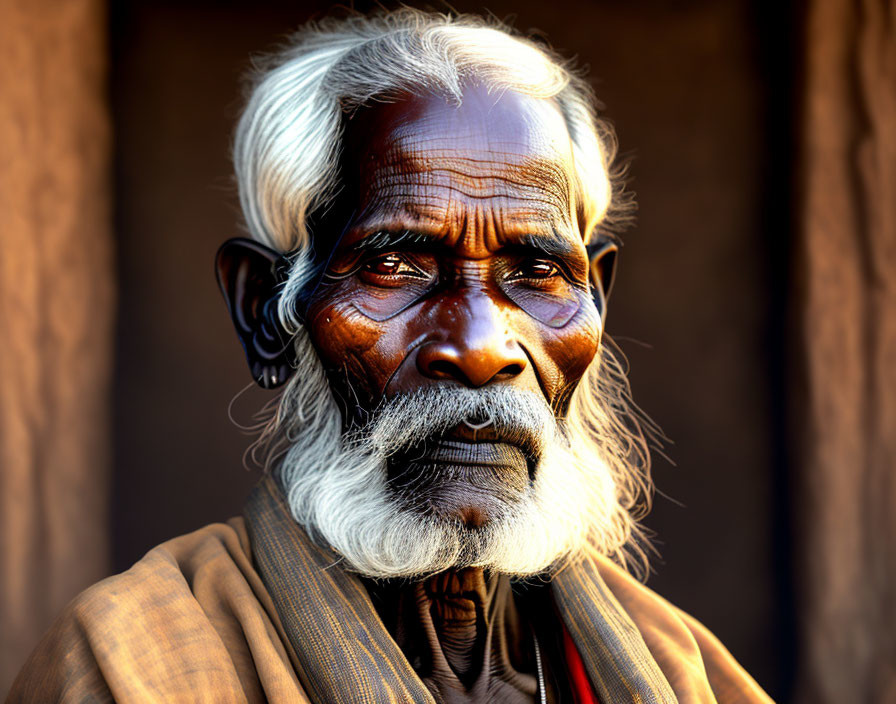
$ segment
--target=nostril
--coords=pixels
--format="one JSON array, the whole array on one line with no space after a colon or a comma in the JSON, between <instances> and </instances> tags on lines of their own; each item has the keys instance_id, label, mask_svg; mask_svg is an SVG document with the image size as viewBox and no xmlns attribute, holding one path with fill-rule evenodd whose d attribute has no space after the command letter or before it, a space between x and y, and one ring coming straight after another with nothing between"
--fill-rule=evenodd
<instances>
[{"instance_id":1,"label":"nostril","mask_svg":"<svg viewBox=\"0 0 896 704\"><path fill-rule=\"evenodd\" d=\"M502 368L495 376L496 378L505 379L513 378L523 373L523 365L516 363L512 364L509 364Z\"/></svg>"},{"instance_id":2,"label":"nostril","mask_svg":"<svg viewBox=\"0 0 896 704\"><path fill-rule=\"evenodd\" d=\"M466 376L456 364L448 360L438 359L431 362L426 366L431 376L443 379L454 379L465 383L468 381Z\"/></svg>"}]
</instances>

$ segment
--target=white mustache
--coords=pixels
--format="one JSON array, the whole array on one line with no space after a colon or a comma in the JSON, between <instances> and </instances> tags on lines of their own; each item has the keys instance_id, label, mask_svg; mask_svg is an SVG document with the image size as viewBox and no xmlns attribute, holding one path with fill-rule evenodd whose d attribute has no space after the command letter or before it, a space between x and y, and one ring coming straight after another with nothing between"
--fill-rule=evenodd
<instances>
[{"instance_id":1,"label":"white mustache","mask_svg":"<svg viewBox=\"0 0 896 704\"><path fill-rule=\"evenodd\" d=\"M366 442L384 457L413 450L463 424L473 429L488 429L504 442L517 445L536 461L540 457L545 445L559 434L565 440L561 423L556 419L541 394L505 386L477 389L449 386L437 386L425 388L385 399L372 413L369 422L362 428L350 430L346 437L347 445L356 446Z\"/></svg>"}]
</instances>

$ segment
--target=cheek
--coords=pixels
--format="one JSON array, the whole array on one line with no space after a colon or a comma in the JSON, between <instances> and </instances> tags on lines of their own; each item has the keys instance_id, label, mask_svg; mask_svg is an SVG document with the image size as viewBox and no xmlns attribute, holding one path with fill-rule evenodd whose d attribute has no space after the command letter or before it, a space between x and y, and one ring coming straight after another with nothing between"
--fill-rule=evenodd
<instances>
[{"instance_id":1,"label":"cheek","mask_svg":"<svg viewBox=\"0 0 896 704\"><path fill-rule=\"evenodd\" d=\"M312 342L326 370L332 374L347 371L353 382L357 384L374 400L379 397L389 377L401 361L400 350L389 344L391 337L389 324L375 321L364 315L352 304L350 292L330 291L327 297L310 305L307 323Z\"/></svg>"},{"instance_id":2,"label":"cheek","mask_svg":"<svg viewBox=\"0 0 896 704\"><path fill-rule=\"evenodd\" d=\"M559 329L543 328L542 344L543 353L552 373L542 375L545 380L553 377L552 402L558 396L570 393L578 383L593 360L599 348L601 336L601 322L594 305L584 306L568 324Z\"/></svg>"}]
</instances>

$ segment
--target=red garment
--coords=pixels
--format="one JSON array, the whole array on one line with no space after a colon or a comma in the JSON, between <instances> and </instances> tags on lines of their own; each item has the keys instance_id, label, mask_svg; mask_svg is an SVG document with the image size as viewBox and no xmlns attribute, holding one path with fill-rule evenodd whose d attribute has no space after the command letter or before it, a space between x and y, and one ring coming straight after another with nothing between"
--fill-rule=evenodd
<instances>
[{"instance_id":1,"label":"red garment","mask_svg":"<svg viewBox=\"0 0 896 704\"><path fill-rule=\"evenodd\" d=\"M600 704L589 681L584 664L567 629L564 625L562 629L564 653L571 686L576 704Z\"/></svg>"}]
</instances>

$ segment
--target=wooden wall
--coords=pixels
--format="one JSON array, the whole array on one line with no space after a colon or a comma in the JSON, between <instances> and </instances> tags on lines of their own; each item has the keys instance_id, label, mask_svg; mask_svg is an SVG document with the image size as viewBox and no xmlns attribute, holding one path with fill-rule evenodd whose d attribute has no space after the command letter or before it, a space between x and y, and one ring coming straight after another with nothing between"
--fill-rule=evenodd
<instances>
[{"instance_id":1,"label":"wooden wall","mask_svg":"<svg viewBox=\"0 0 896 704\"><path fill-rule=\"evenodd\" d=\"M4 694L31 648L71 596L108 573L107 492L110 466L109 395L113 369L114 270L110 204L110 124L107 100L107 53L104 3L98 0L73 0L65 3L33 0L0 2L0 434L0 694Z\"/></svg>"},{"instance_id":2,"label":"wooden wall","mask_svg":"<svg viewBox=\"0 0 896 704\"><path fill-rule=\"evenodd\" d=\"M803 653L799 690L801 702L896 702L896 339L896 6L886 0L815 0L809 3L801 139L801 211L796 275L797 293L794 372L799 466L794 506L799 528L798 570Z\"/></svg>"}]
</instances>

